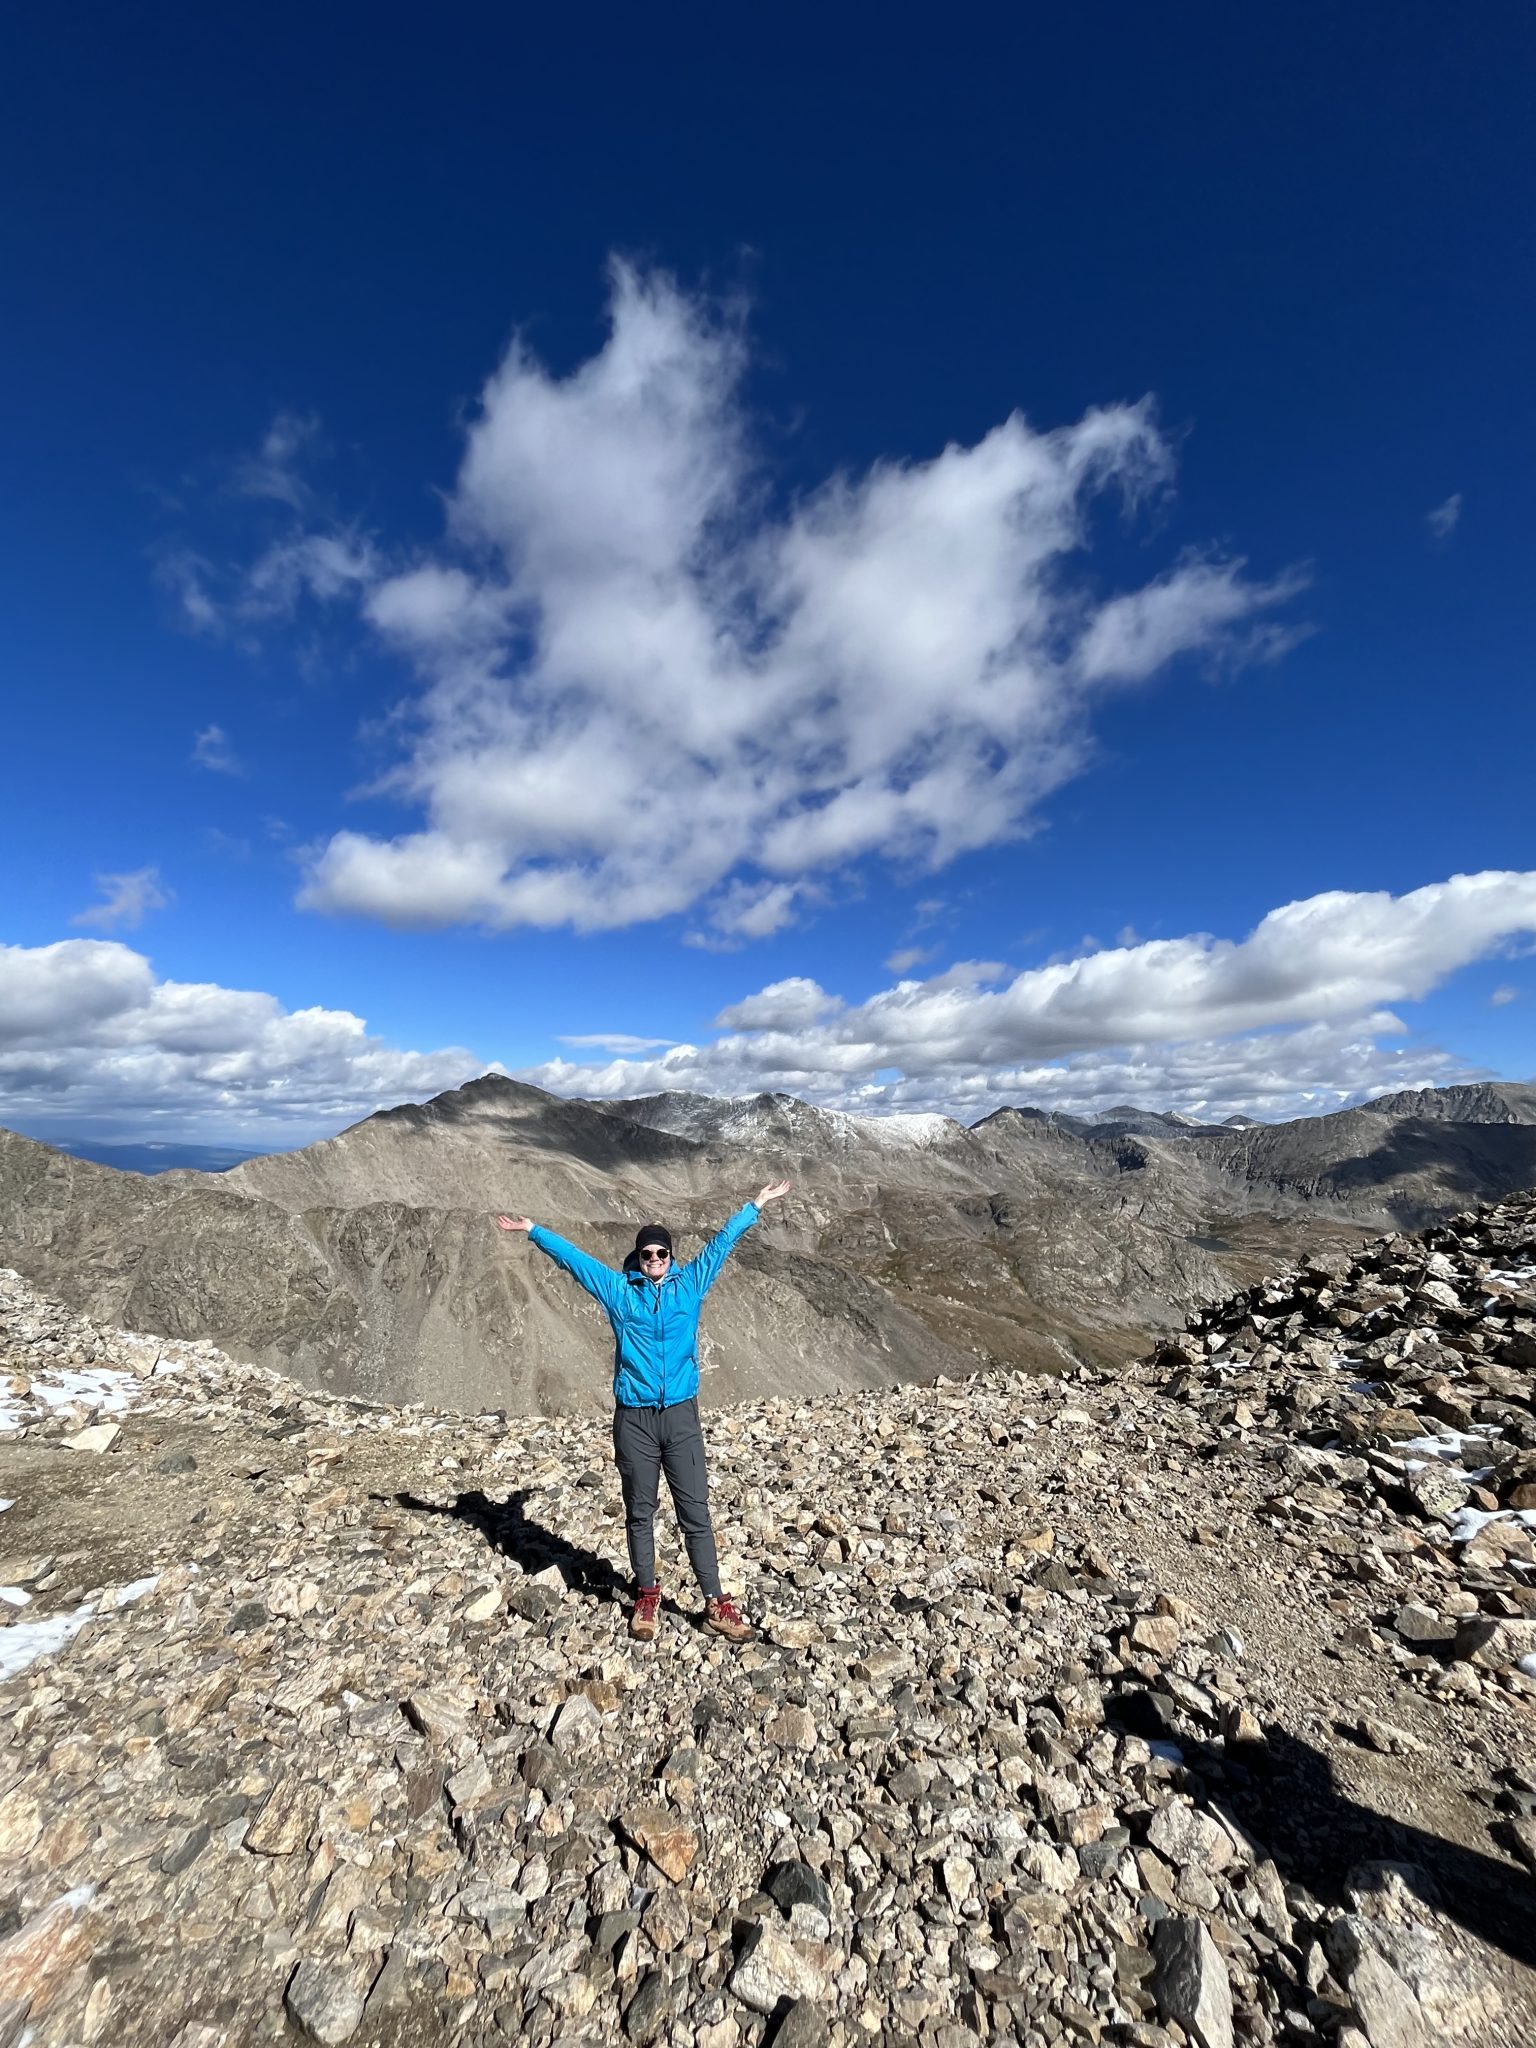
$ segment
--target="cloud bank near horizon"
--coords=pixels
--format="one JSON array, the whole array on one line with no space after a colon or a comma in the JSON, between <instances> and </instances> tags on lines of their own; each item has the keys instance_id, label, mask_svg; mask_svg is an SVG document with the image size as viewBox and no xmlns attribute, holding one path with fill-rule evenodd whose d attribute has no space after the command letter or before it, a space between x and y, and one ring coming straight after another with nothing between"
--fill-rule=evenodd
<instances>
[{"instance_id":1,"label":"cloud bank near horizon","mask_svg":"<svg viewBox=\"0 0 1536 2048\"><path fill-rule=\"evenodd\" d=\"M969 1122L1008 1102L1091 1112L1127 1102L1217 1119L1237 1112L1268 1119L1325 1111L1383 1092L1481 1077L1451 1051L1409 1042L1409 1027L1392 1006L1419 1001L1471 964L1513 951L1536 931L1536 870L1455 876L1405 894L1333 891L1274 909L1241 941L1198 935L1131 943L1012 974L997 962L962 962L852 1002L803 976L777 981L725 1007L709 1044L678 1044L621 1029L571 1033L560 1042L603 1059L552 1058L516 1076L556 1093L609 1099L677 1089L721 1095L784 1091L824 1106L864 1112L937 1111ZM424 1098L503 1067L461 1046L422 1052L395 1049L347 1010L286 1009L271 994L157 979L149 959L120 941L74 939L36 948L0 947L0 1121L135 1120L141 1130L295 1144L402 1100Z\"/></svg>"},{"instance_id":2,"label":"cloud bank near horizon","mask_svg":"<svg viewBox=\"0 0 1536 2048\"><path fill-rule=\"evenodd\" d=\"M157 979L149 958L118 941L69 940L33 948L0 945L0 1123L16 1119L36 1125L131 1125L145 1136L248 1138L275 1146L305 1142L385 1106L455 1088L487 1065L458 1046L422 1053L391 1048L351 1012L317 1007L289 1011L268 993Z\"/></svg>"},{"instance_id":3,"label":"cloud bank near horizon","mask_svg":"<svg viewBox=\"0 0 1536 2048\"><path fill-rule=\"evenodd\" d=\"M224 607L230 632L316 601L351 603L416 673L399 758L368 794L396 799L421 822L393 836L340 829L310 852L299 905L401 925L611 929L686 913L696 943L728 947L781 930L861 860L928 869L1029 833L1045 798L1088 765L1093 710L1108 692L1148 684L1182 655L1225 666L1276 658L1300 633L1273 617L1306 583L1300 570L1253 579L1240 558L1213 553L1176 560L1140 588L1101 592L1089 564L1096 510L1107 502L1132 511L1171 488L1175 453L1149 402L1105 406L1056 431L1036 431L1016 412L972 444L831 478L784 511L775 510L741 390L750 359L740 323L666 277L613 265L608 339L594 357L558 378L516 340L486 386L466 439L441 547L405 564L351 525L320 521L296 471L315 422L283 420L268 439L248 487L293 513L293 530L264 553ZM217 630L222 614L205 581L182 579L187 623Z\"/></svg>"},{"instance_id":4,"label":"cloud bank near horizon","mask_svg":"<svg viewBox=\"0 0 1536 2048\"><path fill-rule=\"evenodd\" d=\"M1395 898L1386 892L1329 892L1272 910L1242 942L1202 935L1129 944L1008 976L995 962L960 963L924 981L904 980L853 1006L803 976L780 981L721 1011L712 1043L586 1064L557 1059L520 1071L519 1077L559 1093L619 1098L676 1089L719 1095L781 1090L829 1106L872 1111L927 1110L968 1118L1007 1102L1092 1111L1126 1103L1211 1116L1239 1113L1275 1118L1331 1109L1376 1093L1467 1079L1477 1070L1441 1048L1394 1045L1409 1028L1387 1005L1420 1000L1460 970L1536 930L1536 873L1492 872L1447 879Z\"/></svg>"}]
</instances>

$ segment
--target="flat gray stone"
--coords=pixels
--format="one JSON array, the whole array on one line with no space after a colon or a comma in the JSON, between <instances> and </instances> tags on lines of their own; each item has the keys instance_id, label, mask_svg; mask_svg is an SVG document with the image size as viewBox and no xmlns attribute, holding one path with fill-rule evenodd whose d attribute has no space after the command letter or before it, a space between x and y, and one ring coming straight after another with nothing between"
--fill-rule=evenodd
<instances>
[{"instance_id":1,"label":"flat gray stone","mask_svg":"<svg viewBox=\"0 0 1536 2048\"><path fill-rule=\"evenodd\" d=\"M306 2037L329 2047L349 2040L363 2021L364 2001L351 1977L335 1966L312 1958L299 1963L285 1993L285 2005L292 2019Z\"/></svg>"},{"instance_id":2,"label":"flat gray stone","mask_svg":"<svg viewBox=\"0 0 1536 2048\"><path fill-rule=\"evenodd\" d=\"M1152 1943L1156 1966L1152 1987L1162 2016L1176 2021L1200 2048L1233 2048L1232 1998L1226 1966L1203 1922L1195 1918L1171 1917L1157 1925Z\"/></svg>"}]
</instances>

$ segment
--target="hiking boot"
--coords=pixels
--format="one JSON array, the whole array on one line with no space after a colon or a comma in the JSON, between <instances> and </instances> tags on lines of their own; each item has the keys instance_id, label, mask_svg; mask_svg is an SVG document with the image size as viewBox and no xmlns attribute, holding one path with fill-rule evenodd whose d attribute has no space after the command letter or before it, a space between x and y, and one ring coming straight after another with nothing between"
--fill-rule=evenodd
<instances>
[{"instance_id":1,"label":"hiking boot","mask_svg":"<svg viewBox=\"0 0 1536 2048\"><path fill-rule=\"evenodd\" d=\"M756 1632L745 1620L732 1600L724 1595L706 1599L704 1626L729 1640L738 1643L749 1640Z\"/></svg>"},{"instance_id":2,"label":"hiking boot","mask_svg":"<svg viewBox=\"0 0 1536 2048\"><path fill-rule=\"evenodd\" d=\"M644 1641L653 1640L657 1632L662 1594L659 1586L638 1589L629 1623L629 1633L631 1637Z\"/></svg>"}]
</instances>

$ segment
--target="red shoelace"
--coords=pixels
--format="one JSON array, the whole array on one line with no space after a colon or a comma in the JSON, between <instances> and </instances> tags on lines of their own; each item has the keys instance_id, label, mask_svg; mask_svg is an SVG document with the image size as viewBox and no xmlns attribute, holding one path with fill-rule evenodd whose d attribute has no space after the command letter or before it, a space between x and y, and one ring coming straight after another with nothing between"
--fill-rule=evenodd
<instances>
[{"instance_id":1,"label":"red shoelace","mask_svg":"<svg viewBox=\"0 0 1536 2048\"><path fill-rule=\"evenodd\" d=\"M658 1613L661 1599L661 1589L658 1587L639 1590L635 1605L635 1618L642 1622L654 1621Z\"/></svg>"},{"instance_id":2,"label":"red shoelace","mask_svg":"<svg viewBox=\"0 0 1536 2048\"><path fill-rule=\"evenodd\" d=\"M737 1626L743 1624L743 1618L732 1600L723 1594L712 1603L714 1616Z\"/></svg>"}]
</instances>

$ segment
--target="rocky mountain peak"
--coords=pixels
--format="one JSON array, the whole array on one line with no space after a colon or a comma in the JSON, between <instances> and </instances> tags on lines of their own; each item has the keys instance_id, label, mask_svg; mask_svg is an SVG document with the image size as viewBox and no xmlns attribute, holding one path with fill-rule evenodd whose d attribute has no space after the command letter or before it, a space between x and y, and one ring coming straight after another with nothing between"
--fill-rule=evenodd
<instances>
[{"instance_id":1,"label":"rocky mountain peak","mask_svg":"<svg viewBox=\"0 0 1536 2048\"><path fill-rule=\"evenodd\" d=\"M1480 1083L1402 1092L1375 1098L1365 1106L1374 1114L1473 1124L1536 1124L1536 1084Z\"/></svg>"}]
</instances>

